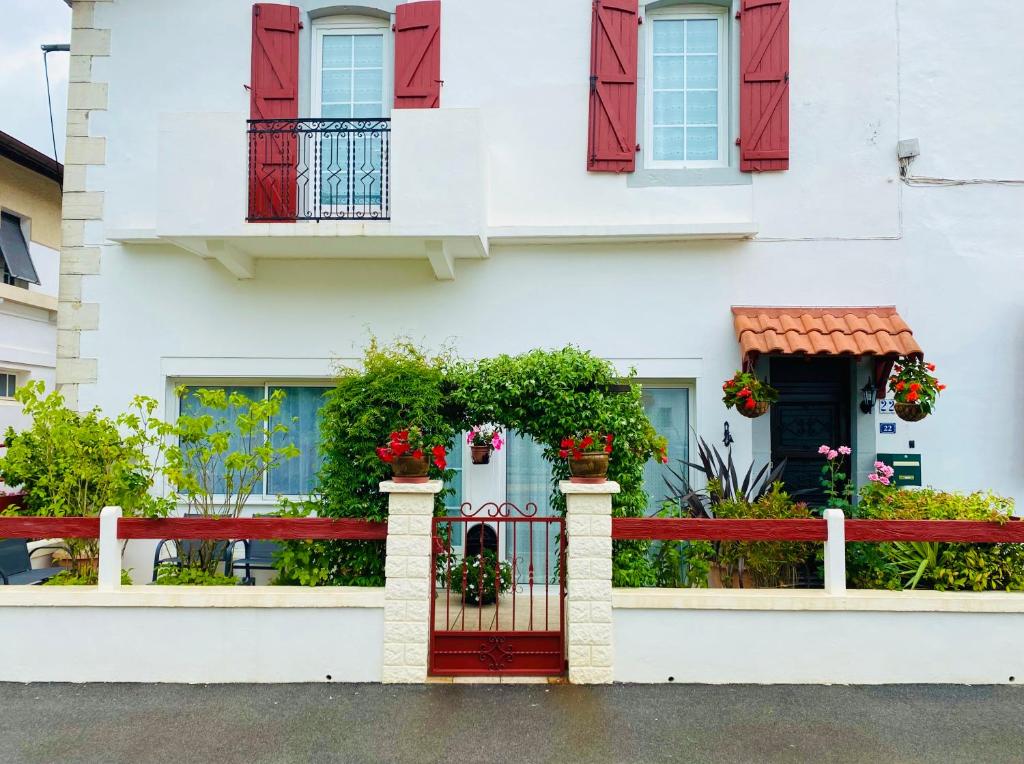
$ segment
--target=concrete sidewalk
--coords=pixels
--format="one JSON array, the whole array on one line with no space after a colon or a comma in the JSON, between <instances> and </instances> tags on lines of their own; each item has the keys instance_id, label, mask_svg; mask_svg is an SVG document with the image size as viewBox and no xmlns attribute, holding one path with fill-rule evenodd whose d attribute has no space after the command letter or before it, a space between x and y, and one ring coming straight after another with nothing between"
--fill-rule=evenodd
<instances>
[{"instance_id":1,"label":"concrete sidewalk","mask_svg":"<svg viewBox=\"0 0 1024 764\"><path fill-rule=\"evenodd\" d=\"M437 685L406 687L371 685L0 685L0 762L213 763L254 762L670 762L1019 762L1024 760L1024 691L1015 687L899 686L871 687L617 685L598 689L558 685Z\"/></svg>"}]
</instances>

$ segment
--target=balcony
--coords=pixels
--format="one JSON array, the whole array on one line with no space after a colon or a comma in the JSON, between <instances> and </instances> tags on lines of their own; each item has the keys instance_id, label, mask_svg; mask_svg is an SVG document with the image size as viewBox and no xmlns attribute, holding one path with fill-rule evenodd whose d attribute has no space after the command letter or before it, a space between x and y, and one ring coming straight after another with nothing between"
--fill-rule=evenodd
<instances>
[{"instance_id":1,"label":"balcony","mask_svg":"<svg viewBox=\"0 0 1024 764\"><path fill-rule=\"evenodd\" d=\"M390 220L390 154L391 120L383 119L330 119L248 120L248 154L249 184L247 221L252 222L281 222L339 220Z\"/></svg>"}]
</instances>

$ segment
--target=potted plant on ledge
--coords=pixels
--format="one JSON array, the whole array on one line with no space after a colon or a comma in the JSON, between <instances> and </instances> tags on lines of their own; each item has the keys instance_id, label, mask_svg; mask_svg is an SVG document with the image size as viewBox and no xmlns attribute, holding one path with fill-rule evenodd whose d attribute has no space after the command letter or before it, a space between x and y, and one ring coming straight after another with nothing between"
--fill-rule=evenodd
<instances>
[{"instance_id":1,"label":"potted plant on ledge","mask_svg":"<svg viewBox=\"0 0 1024 764\"><path fill-rule=\"evenodd\" d=\"M894 373L890 378L888 384L889 389L893 394L895 411L898 417L909 422L920 421L932 412L937 395L947 387L940 383L932 373L936 367L931 363L925 363L923 358L905 357L892 368Z\"/></svg>"},{"instance_id":2,"label":"potted plant on ledge","mask_svg":"<svg viewBox=\"0 0 1024 764\"><path fill-rule=\"evenodd\" d=\"M500 430L492 425L479 425L472 428L467 435L467 442L471 447L472 464L485 465L489 463L491 453L496 450L500 450L504 442L501 436Z\"/></svg>"},{"instance_id":3,"label":"potted plant on ledge","mask_svg":"<svg viewBox=\"0 0 1024 764\"><path fill-rule=\"evenodd\" d=\"M770 404L778 400L778 392L766 382L762 382L751 372L737 371L732 378L723 383L723 401L727 408L735 408L738 413L749 418L756 418L767 412Z\"/></svg>"},{"instance_id":4,"label":"potted plant on ledge","mask_svg":"<svg viewBox=\"0 0 1024 764\"><path fill-rule=\"evenodd\" d=\"M427 483L431 460L438 469L443 471L446 467L446 450L444 444L430 443L419 427L414 426L390 433L388 444L377 448L376 452L381 461L391 465L394 483Z\"/></svg>"},{"instance_id":5,"label":"potted plant on ledge","mask_svg":"<svg viewBox=\"0 0 1024 764\"><path fill-rule=\"evenodd\" d=\"M571 482L580 483L600 483L606 481L614 436L610 434L601 434L588 432L561 440L559 456L568 461Z\"/></svg>"}]
</instances>

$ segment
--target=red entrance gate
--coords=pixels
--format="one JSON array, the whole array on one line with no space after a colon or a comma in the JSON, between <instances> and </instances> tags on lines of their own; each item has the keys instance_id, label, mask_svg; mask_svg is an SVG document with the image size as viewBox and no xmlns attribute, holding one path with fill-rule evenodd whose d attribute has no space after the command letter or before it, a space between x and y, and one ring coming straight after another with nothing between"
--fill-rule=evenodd
<instances>
[{"instance_id":1,"label":"red entrance gate","mask_svg":"<svg viewBox=\"0 0 1024 764\"><path fill-rule=\"evenodd\" d=\"M432 566L435 582L431 612L430 669L431 675L559 675L565 671L564 608L565 587L564 520L559 517L539 517L536 504L529 502L522 509L510 503L487 503L475 509L468 503L462 505L459 516L434 518Z\"/></svg>"}]
</instances>

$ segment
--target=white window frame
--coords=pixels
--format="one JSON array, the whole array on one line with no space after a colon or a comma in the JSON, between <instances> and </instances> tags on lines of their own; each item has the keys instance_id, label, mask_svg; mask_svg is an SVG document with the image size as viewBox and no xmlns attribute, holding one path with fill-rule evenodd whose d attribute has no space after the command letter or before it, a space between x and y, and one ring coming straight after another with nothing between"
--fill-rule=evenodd
<instances>
[{"instance_id":1,"label":"white window frame","mask_svg":"<svg viewBox=\"0 0 1024 764\"><path fill-rule=\"evenodd\" d=\"M269 395L270 388L323 388L325 392L335 387L337 381L332 379L286 380L277 380L265 378L185 378L173 380L172 389L181 386L193 388L262 387L265 400ZM269 506L279 506L279 496L295 502L308 500L314 494L277 494L267 493L269 482L269 470L263 476L259 492L252 492L247 505L259 509L264 509ZM173 394L175 420L181 413L181 400ZM214 500L223 499L225 494L212 494ZM165 482L165 486L169 491L169 485Z\"/></svg>"},{"instance_id":2,"label":"white window frame","mask_svg":"<svg viewBox=\"0 0 1024 764\"><path fill-rule=\"evenodd\" d=\"M324 37L334 35L382 35L382 113L379 118L390 118L393 100L393 70L392 35L387 20L370 17L357 17L336 17L315 22L313 31L311 85L311 111L314 118L322 118L322 53Z\"/></svg>"},{"instance_id":3,"label":"white window frame","mask_svg":"<svg viewBox=\"0 0 1024 764\"><path fill-rule=\"evenodd\" d=\"M18 373L14 371L5 369L0 369L0 378L4 378L3 390L6 391L7 382L6 378L9 377L13 378L14 384L14 389L16 390L21 386ZM9 402L15 400L13 395L6 395L6 392L0 392L0 401Z\"/></svg>"},{"instance_id":4,"label":"white window frame","mask_svg":"<svg viewBox=\"0 0 1024 764\"><path fill-rule=\"evenodd\" d=\"M658 169L717 168L729 166L729 151L728 140L730 132L731 116L729 112L730 84L729 79L729 14L727 8L707 5L685 5L647 12L646 17L650 23L645 24L644 51L644 145L650 148L643 152L645 169ZM655 160L654 155L654 35L655 22L663 20L718 20L718 160Z\"/></svg>"}]
</instances>

